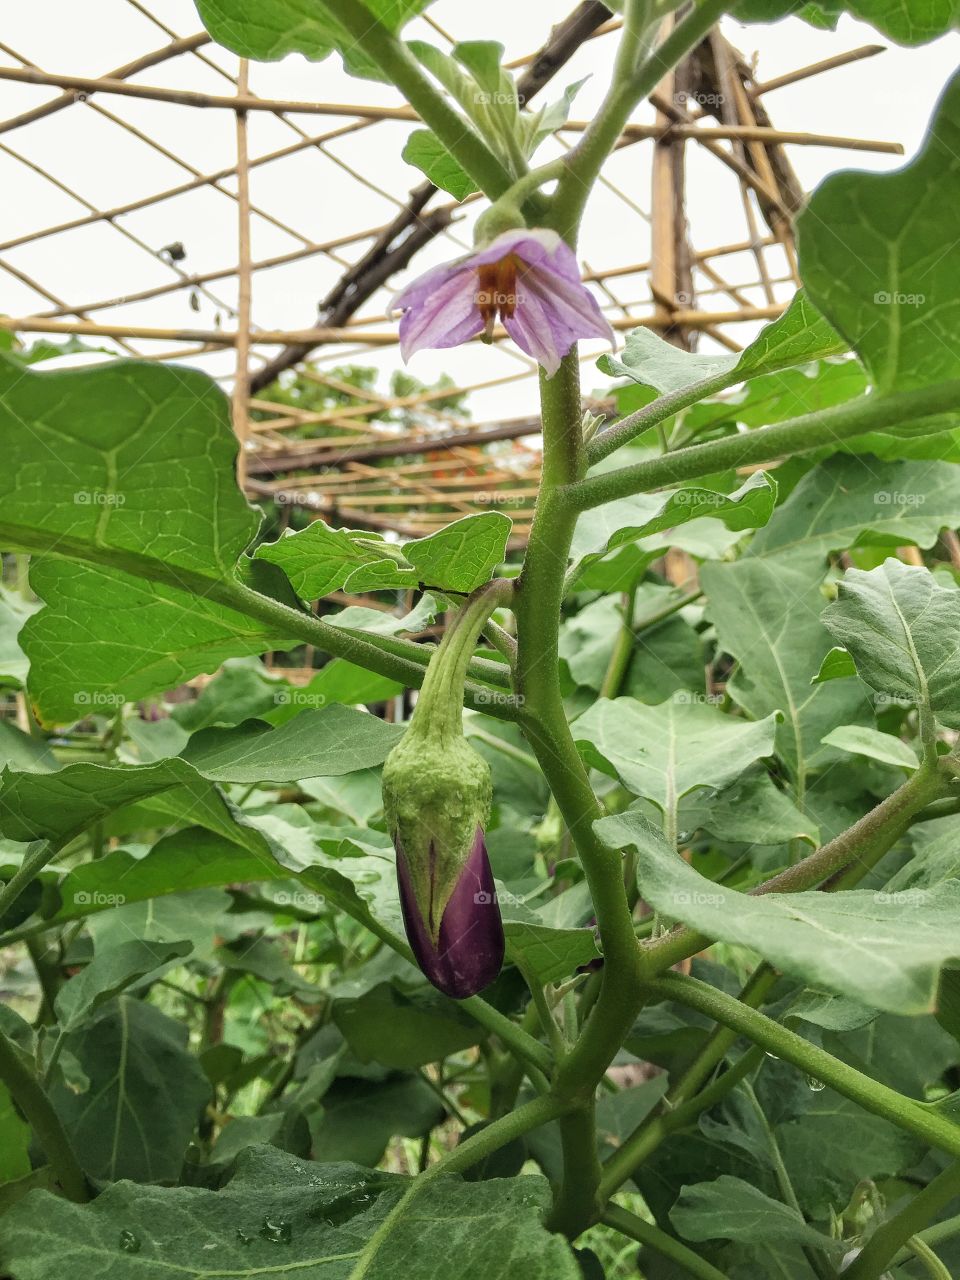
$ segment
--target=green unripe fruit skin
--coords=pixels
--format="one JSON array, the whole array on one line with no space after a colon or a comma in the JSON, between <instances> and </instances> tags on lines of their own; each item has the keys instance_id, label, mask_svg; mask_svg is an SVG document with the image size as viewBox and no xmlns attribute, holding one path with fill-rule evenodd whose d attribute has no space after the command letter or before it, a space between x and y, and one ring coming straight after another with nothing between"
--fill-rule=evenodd
<instances>
[{"instance_id":1,"label":"green unripe fruit skin","mask_svg":"<svg viewBox=\"0 0 960 1280\"><path fill-rule=\"evenodd\" d=\"M385 815L399 854L406 859L421 915L435 945L438 941L443 912L462 873L472 847L477 827L486 828L491 803L492 785L489 765L462 736L419 731L414 723L384 762L382 780Z\"/></svg>"}]
</instances>

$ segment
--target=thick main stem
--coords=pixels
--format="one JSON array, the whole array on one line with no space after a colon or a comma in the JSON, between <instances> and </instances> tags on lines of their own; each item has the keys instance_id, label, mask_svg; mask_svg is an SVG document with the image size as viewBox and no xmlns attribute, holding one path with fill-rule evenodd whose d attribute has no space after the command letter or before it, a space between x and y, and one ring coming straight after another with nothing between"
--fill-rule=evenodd
<instances>
[{"instance_id":1,"label":"thick main stem","mask_svg":"<svg viewBox=\"0 0 960 1280\"><path fill-rule=\"evenodd\" d=\"M522 706L521 723L580 855L593 901L604 954L604 974L598 1001L580 1039L558 1069L553 1088L559 1096L580 1102L580 1114L566 1123L564 1136L565 1178L553 1218L572 1234L595 1220L600 1208L596 1193L600 1174L593 1127L583 1123L597 1084L618 1049L639 1008L638 949L623 883L620 854L605 848L592 831L600 810L566 721L559 681L558 634L564 577L576 516L553 503L555 488L580 476L584 464L578 367L575 357L569 355L554 378L541 377L544 444L542 480L515 607L518 631L517 690Z\"/></svg>"}]
</instances>

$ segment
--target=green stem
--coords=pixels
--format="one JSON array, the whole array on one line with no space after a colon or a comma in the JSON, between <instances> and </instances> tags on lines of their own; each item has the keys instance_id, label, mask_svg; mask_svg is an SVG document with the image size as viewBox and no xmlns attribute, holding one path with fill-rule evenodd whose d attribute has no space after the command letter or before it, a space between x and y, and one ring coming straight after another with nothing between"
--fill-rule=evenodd
<instances>
[{"instance_id":1,"label":"green stem","mask_svg":"<svg viewBox=\"0 0 960 1280\"><path fill-rule=\"evenodd\" d=\"M941 1172L904 1206L901 1210L879 1226L856 1259L844 1273L845 1280L876 1280L901 1249L954 1199L960 1195L960 1161L956 1161Z\"/></svg>"},{"instance_id":2,"label":"green stem","mask_svg":"<svg viewBox=\"0 0 960 1280\"><path fill-rule=\"evenodd\" d=\"M909 1249L921 1264L930 1280L953 1280L951 1273L926 1242L920 1236L913 1236L907 1243Z\"/></svg>"},{"instance_id":3,"label":"green stem","mask_svg":"<svg viewBox=\"0 0 960 1280\"><path fill-rule=\"evenodd\" d=\"M619 693L634 651L635 637L633 618L636 596L636 585L634 588L624 594L622 602L623 613L615 642L599 692L601 698L616 698Z\"/></svg>"},{"instance_id":4,"label":"green stem","mask_svg":"<svg viewBox=\"0 0 960 1280\"><path fill-rule=\"evenodd\" d=\"M683 1268L686 1274L700 1280L725 1280L724 1274L677 1239L618 1205L612 1204L605 1209L601 1219L604 1223L637 1242L658 1252L665 1258Z\"/></svg>"},{"instance_id":5,"label":"green stem","mask_svg":"<svg viewBox=\"0 0 960 1280\"><path fill-rule=\"evenodd\" d=\"M374 61L482 191L492 200L501 195L512 185L513 177L480 136L434 87L405 45L374 17L370 9L359 0L324 0L324 6L346 29L358 45Z\"/></svg>"},{"instance_id":6,"label":"green stem","mask_svg":"<svg viewBox=\"0 0 960 1280\"><path fill-rule=\"evenodd\" d=\"M463 1172L516 1138L558 1117L565 1107L558 1099L546 1097L535 1099L486 1126L459 1145L415 1179L368 1241L349 1276L349 1280L365 1280L387 1238L408 1210L413 1200L434 1180L443 1174Z\"/></svg>"},{"instance_id":7,"label":"green stem","mask_svg":"<svg viewBox=\"0 0 960 1280\"><path fill-rule=\"evenodd\" d=\"M960 405L960 381L951 381L887 395L868 394L853 401L748 432L692 446L618 470L606 472L568 485L557 497L564 504L583 511L626 496L701 477L717 471L768 461L838 443L866 432L890 428L955 411Z\"/></svg>"},{"instance_id":8,"label":"green stem","mask_svg":"<svg viewBox=\"0 0 960 1280\"><path fill-rule=\"evenodd\" d=\"M762 1049L754 1047L742 1054L735 1064L715 1078L710 1084L684 1103L671 1107L668 1103L635 1130L626 1141L603 1165L600 1190L601 1197L604 1201L614 1194L670 1135L689 1126L705 1111L709 1110L725 1097L748 1075L762 1065L765 1055Z\"/></svg>"},{"instance_id":9,"label":"green stem","mask_svg":"<svg viewBox=\"0 0 960 1280\"><path fill-rule=\"evenodd\" d=\"M689 1006L734 1030L860 1105L928 1143L955 1156L960 1156L960 1127L925 1105L908 1098L863 1074L765 1015L701 981L678 974L667 974L649 983L652 994Z\"/></svg>"},{"instance_id":10,"label":"green stem","mask_svg":"<svg viewBox=\"0 0 960 1280\"><path fill-rule=\"evenodd\" d=\"M782 1199L797 1215L806 1220L782 1156L780 1146L773 1128L749 1081L743 1081L743 1091L751 1107L766 1142L778 1188ZM830 1280L834 1273L822 1253L814 1248L803 1245L802 1250L815 1276L822 1280Z\"/></svg>"},{"instance_id":11,"label":"green stem","mask_svg":"<svg viewBox=\"0 0 960 1280\"><path fill-rule=\"evenodd\" d=\"M604 162L615 146L633 109L654 90L662 79L707 33L728 8L728 0L702 0L673 30L660 46L635 70L636 56L655 29L646 26L647 15L643 13L644 5L629 4L623 42L611 88L581 140L566 156L566 171L558 184L552 204L550 223L567 241L574 242L588 196Z\"/></svg>"},{"instance_id":12,"label":"green stem","mask_svg":"<svg viewBox=\"0 0 960 1280\"><path fill-rule=\"evenodd\" d=\"M6 1036L0 1033L0 1076L17 1106L30 1124L40 1146L45 1153L60 1184L68 1198L80 1204L90 1199L88 1185L66 1133L46 1094L25 1063L19 1050Z\"/></svg>"},{"instance_id":13,"label":"green stem","mask_svg":"<svg viewBox=\"0 0 960 1280\"><path fill-rule=\"evenodd\" d=\"M29 845L23 854L21 864L0 891L0 919L4 916L13 904L32 882L39 873L78 832L73 832L67 839L55 843L48 841L37 841Z\"/></svg>"}]
</instances>

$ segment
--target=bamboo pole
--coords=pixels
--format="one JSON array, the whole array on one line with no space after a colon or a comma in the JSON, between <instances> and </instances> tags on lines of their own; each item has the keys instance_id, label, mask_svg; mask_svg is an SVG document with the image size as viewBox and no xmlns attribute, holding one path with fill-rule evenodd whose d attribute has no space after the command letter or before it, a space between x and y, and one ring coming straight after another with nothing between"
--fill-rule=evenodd
<instances>
[{"instance_id":1,"label":"bamboo pole","mask_svg":"<svg viewBox=\"0 0 960 1280\"><path fill-rule=\"evenodd\" d=\"M875 45L867 45L828 58L786 74L754 85L751 90L753 96L758 97L774 90L824 72L885 52L885 46Z\"/></svg>"},{"instance_id":2,"label":"bamboo pole","mask_svg":"<svg viewBox=\"0 0 960 1280\"><path fill-rule=\"evenodd\" d=\"M249 181L247 111L238 105L235 115L236 123L238 245L238 293L236 349L236 367L232 399L233 426L238 441L237 464L237 482L242 489L246 478L247 449L250 432L249 401L249 365L251 314L251 270L250 217L251 211ZM237 101L248 96L249 64L247 59L241 59L239 65Z\"/></svg>"},{"instance_id":3,"label":"bamboo pole","mask_svg":"<svg viewBox=\"0 0 960 1280\"><path fill-rule=\"evenodd\" d=\"M237 331L102 324L94 322L56 320L39 317L0 317L0 330L16 332L38 332L121 338L135 338L185 342L215 346L236 346ZM390 346L398 343L396 332L359 332L352 328L314 328L299 330L258 330L252 338L256 346L275 346L293 344L354 344L359 348L366 346ZM766 306L745 308L736 311L704 312L692 310L678 310L673 317L676 323L695 327L776 319L785 309L785 304L775 303ZM656 316L615 317L610 323L615 330L623 331L638 327L655 327L660 322ZM503 329L494 330L494 339L501 340L508 336ZM441 398L452 393L448 388L437 393Z\"/></svg>"}]
</instances>

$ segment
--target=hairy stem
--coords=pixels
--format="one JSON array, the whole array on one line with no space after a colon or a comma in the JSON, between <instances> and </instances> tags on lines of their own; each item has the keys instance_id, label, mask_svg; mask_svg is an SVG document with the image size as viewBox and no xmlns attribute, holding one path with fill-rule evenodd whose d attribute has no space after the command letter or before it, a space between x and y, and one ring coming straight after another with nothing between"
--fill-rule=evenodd
<instances>
[{"instance_id":1,"label":"hairy stem","mask_svg":"<svg viewBox=\"0 0 960 1280\"><path fill-rule=\"evenodd\" d=\"M684 1004L727 1026L872 1112L951 1155L960 1156L960 1126L929 1108L868 1077L774 1020L701 981L678 974L668 974L649 983L652 994Z\"/></svg>"},{"instance_id":2,"label":"hairy stem","mask_svg":"<svg viewBox=\"0 0 960 1280\"><path fill-rule=\"evenodd\" d=\"M951 1164L906 1203L901 1210L878 1227L860 1254L844 1273L847 1280L876 1280L904 1245L946 1207L954 1199L960 1196L960 1160Z\"/></svg>"},{"instance_id":3,"label":"hairy stem","mask_svg":"<svg viewBox=\"0 0 960 1280\"><path fill-rule=\"evenodd\" d=\"M59 1183L67 1197L80 1204L89 1200L90 1194L87 1182L65 1131L44 1090L25 1062L19 1050L4 1034L0 1032L0 1076L17 1106L31 1126L38 1142L47 1157Z\"/></svg>"},{"instance_id":4,"label":"hairy stem","mask_svg":"<svg viewBox=\"0 0 960 1280\"><path fill-rule=\"evenodd\" d=\"M952 381L887 395L868 394L847 403L737 435L692 446L618 470L610 471L567 485L557 498L581 511L624 497L697 478L725 469L759 463L836 444L866 432L888 428L946 414L960 407L960 381Z\"/></svg>"},{"instance_id":5,"label":"hairy stem","mask_svg":"<svg viewBox=\"0 0 960 1280\"><path fill-rule=\"evenodd\" d=\"M725 1280L724 1274L681 1242L659 1228L618 1205L612 1204L605 1209L601 1221L639 1243L652 1249L683 1269L686 1274L699 1280Z\"/></svg>"}]
</instances>

